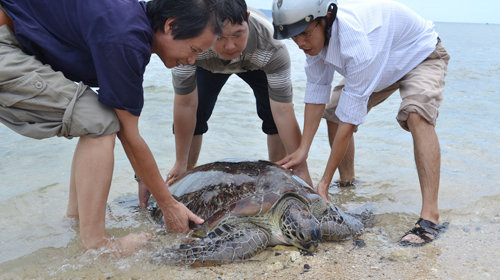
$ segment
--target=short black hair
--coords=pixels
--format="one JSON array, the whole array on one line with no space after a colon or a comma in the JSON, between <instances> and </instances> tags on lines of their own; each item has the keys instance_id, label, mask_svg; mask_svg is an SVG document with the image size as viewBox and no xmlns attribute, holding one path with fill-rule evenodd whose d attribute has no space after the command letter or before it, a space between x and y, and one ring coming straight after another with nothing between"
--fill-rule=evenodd
<instances>
[{"instance_id":1,"label":"short black hair","mask_svg":"<svg viewBox=\"0 0 500 280\"><path fill-rule=\"evenodd\" d=\"M216 12L219 20L222 24L226 19L233 24L241 24L248 21L248 15L246 2L243 0L218 0L216 6Z\"/></svg>"},{"instance_id":2,"label":"short black hair","mask_svg":"<svg viewBox=\"0 0 500 280\"><path fill-rule=\"evenodd\" d=\"M174 39L187 39L199 36L209 24L212 28L213 32L218 35L221 29L220 24L216 16L215 5L217 0L153 0L146 3L146 12L151 24L152 29L154 32L158 30L164 31L164 26L166 21L171 18L175 19L171 26L172 28L172 34Z\"/></svg>"}]
</instances>

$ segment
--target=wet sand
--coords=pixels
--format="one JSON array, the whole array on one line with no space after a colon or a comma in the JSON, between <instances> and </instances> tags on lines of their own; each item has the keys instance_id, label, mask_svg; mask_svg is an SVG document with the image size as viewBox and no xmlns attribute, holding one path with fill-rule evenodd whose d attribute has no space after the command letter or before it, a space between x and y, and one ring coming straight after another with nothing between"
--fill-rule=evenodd
<instances>
[{"instance_id":1,"label":"wet sand","mask_svg":"<svg viewBox=\"0 0 500 280\"><path fill-rule=\"evenodd\" d=\"M112 206L109 219L121 219L126 216L132 217L140 227L135 229L156 232L155 238L136 253L122 258L111 256L102 251L91 250L84 253L77 240L78 236L64 248L45 248L18 259L0 264L0 279L300 279L497 279L500 275L500 212L487 221L482 220L491 213L468 213L466 208L441 215L451 223L447 231L436 241L421 248L403 247L397 245L397 241L411 223L401 216L389 214L375 216L375 226L367 229L360 237L365 243L356 247L352 241L322 243L314 254L305 254L293 247L279 246L267 249L247 262L196 268L150 264L150 255L160 248L179 243L182 235L165 234L164 229L150 222L144 214L113 213ZM482 203L499 202L500 196L483 199ZM117 236L125 234L124 229L114 229L110 232ZM472 225L474 221L482 226L476 227Z\"/></svg>"}]
</instances>

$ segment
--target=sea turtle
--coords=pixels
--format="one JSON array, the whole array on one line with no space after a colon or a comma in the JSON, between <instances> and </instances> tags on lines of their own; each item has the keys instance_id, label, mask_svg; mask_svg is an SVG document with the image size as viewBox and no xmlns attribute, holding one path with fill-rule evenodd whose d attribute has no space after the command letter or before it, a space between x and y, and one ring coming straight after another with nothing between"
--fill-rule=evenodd
<instances>
[{"instance_id":1,"label":"sea turtle","mask_svg":"<svg viewBox=\"0 0 500 280\"><path fill-rule=\"evenodd\" d=\"M193 239L189 242L173 248L163 249L152 258L155 263L198 265L209 265L246 260L267 247L281 244L294 246L311 252L316 249L320 241L333 240L342 240L361 233L364 228L362 222L333 205L329 205L306 183L279 166L267 161L244 161L234 162L220 161L199 166L188 172L170 188L171 193L194 213L206 221L192 230ZM157 208L153 215L162 215Z\"/></svg>"}]
</instances>

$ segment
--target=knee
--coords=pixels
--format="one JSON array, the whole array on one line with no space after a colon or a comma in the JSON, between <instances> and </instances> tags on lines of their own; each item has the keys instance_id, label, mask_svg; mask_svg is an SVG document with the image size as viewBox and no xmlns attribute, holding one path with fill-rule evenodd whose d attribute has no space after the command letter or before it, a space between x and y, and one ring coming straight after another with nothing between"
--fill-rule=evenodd
<instances>
[{"instance_id":1,"label":"knee","mask_svg":"<svg viewBox=\"0 0 500 280\"><path fill-rule=\"evenodd\" d=\"M113 133L111 134L94 137L92 136L80 136L80 141L91 144L95 145L111 147L114 147L117 133Z\"/></svg>"},{"instance_id":2,"label":"knee","mask_svg":"<svg viewBox=\"0 0 500 280\"><path fill-rule=\"evenodd\" d=\"M429 123L421 116L417 113L416 112L412 112L408 114L407 124L408 128L410 131L414 131L423 128L433 127L433 125Z\"/></svg>"},{"instance_id":3,"label":"knee","mask_svg":"<svg viewBox=\"0 0 500 280\"><path fill-rule=\"evenodd\" d=\"M407 122L408 122L409 126L411 124L415 124L421 121L422 119L419 114L415 113L416 112L413 112L409 113Z\"/></svg>"},{"instance_id":4,"label":"knee","mask_svg":"<svg viewBox=\"0 0 500 280\"><path fill-rule=\"evenodd\" d=\"M103 145L114 147L115 145L115 144L117 133L112 133L112 134L100 136L96 138L98 141L102 142Z\"/></svg>"},{"instance_id":5,"label":"knee","mask_svg":"<svg viewBox=\"0 0 500 280\"><path fill-rule=\"evenodd\" d=\"M205 134L208 130L208 123L206 122L202 122L198 123L197 121L194 132L194 135L201 135Z\"/></svg>"}]
</instances>

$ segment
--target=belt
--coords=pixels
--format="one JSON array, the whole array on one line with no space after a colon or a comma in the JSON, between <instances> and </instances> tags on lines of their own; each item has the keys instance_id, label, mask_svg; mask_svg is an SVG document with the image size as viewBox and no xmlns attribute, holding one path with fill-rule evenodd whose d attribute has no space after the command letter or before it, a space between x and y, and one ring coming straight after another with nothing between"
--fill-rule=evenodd
<instances>
[{"instance_id":1,"label":"belt","mask_svg":"<svg viewBox=\"0 0 500 280\"><path fill-rule=\"evenodd\" d=\"M6 13L0 8L0 26L5 25L7 25L11 30L15 30L14 29L12 22Z\"/></svg>"}]
</instances>

